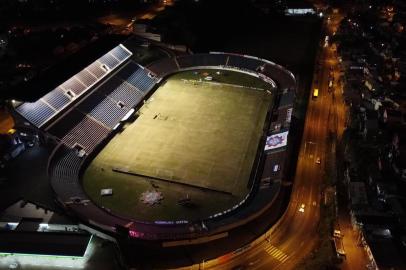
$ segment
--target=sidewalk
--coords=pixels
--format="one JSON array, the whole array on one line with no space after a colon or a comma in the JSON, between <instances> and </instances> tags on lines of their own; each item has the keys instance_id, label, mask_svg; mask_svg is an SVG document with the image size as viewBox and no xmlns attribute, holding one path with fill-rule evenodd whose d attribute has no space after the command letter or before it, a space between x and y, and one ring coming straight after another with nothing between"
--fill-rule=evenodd
<instances>
[{"instance_id":1,"label":"sidewalk","mask_svg":"<svg viewBox=\"0 0 406 270\"><path fill-rule=\"evenodd\" d=\"M351 223L350 216L347 209L339 209L338 220L341 232L343 235L343 241L344 249L346 253L346 258L341 265L341 269L345 270L366 269L366 266L369 262L365 251L362 246L359 245L358 240L358 235L352 228Z\"/></svg>"}]
</instances>

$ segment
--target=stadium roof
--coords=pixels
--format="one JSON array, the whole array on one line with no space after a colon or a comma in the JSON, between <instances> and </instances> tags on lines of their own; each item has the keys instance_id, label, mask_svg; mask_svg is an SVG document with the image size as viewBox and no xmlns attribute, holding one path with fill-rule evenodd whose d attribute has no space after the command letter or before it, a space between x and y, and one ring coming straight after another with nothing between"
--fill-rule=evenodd
<instances>
[{"instance_id":1,"label":"stadium roof","mask_svg":"<svg viewBox=\"0 0 406 270\"><path fill-rule=\"evenodd\" d=\"M2 231L0 232L0 253L25 254L47 255L54 256L60 256L83 257L91 237L89 234L65 233L41 232Z\"/></svg>"}]
</instances>

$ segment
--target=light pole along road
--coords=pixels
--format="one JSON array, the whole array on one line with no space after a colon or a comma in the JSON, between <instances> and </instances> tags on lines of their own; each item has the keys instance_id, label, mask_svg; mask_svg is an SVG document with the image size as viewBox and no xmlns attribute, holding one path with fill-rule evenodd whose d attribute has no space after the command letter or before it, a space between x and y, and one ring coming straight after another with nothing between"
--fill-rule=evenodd
<instances>
[{"instance_id":1,"label":"light pole along road","mask_svg":"<svg viewBox=\"0 0 406 270\"><path fill-rule=\"evenodd\" d=\"M337 80L335 48L330 45L324 46L324 37L323 35L317 60L320 66L315 75L310 93L304 129L290 201L286 211L276 224L266 233L257 239L243 252L236 256L231 256L227 259L218 258L206 261L202 264L181 268L185 269L294 269L302 259L309 255L316 246L319 239L318 226L320 216L321 190L324 173L324 162L332 147L327 140L329 133L340 138L345 126L345 106L342 100L342 91L337 88ZM323 27L328 36L335 32L341 19L340 14L333 14L329 20L325 19ZM317 98L312 97L314 87L319 89L319 94ZM333 77L335 77L333 87L329 90L329 81ZM320 165L315 161L320 158Z\"/></svg>"}]
</instances>

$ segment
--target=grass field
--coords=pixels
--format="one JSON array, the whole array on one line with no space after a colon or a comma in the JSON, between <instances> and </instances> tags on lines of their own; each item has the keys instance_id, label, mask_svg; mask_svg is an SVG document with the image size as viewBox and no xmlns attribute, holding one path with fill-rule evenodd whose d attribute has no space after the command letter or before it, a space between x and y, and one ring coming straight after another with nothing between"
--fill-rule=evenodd
<instances>
[{"instance_id":1,"label":"grass field","mask_svg":"<svg viewBox=\"0 0 406 270\"><path fill-rule=\"evenodd\" d=\"M140 110L140 116L132 123L127 125L123 131L115 136L90 164L83 177L83 185L89 196L97 203L121 215L147 221L164 220L189 220L203 218L231 207L240 201L249 191L248 183L267 111L272 101L272 96L261 88L266 87L262 81L248 75L228 71L217 74L212 70L196 72L190 71L176 74L163 83L149 99ZM159 190L164 198L159 204L149 206L140 201L141 194L149 190ZM101 188L112 188L114 195L107 197L100 197ZM186 197L186 193L192 200L188 205L179 205L178 200ZM198 82L206 71L214 80ZM250 85L254 88L240 87L236 85ZM112 169L123 171L128 173L117 172Z\"/></svg>"}]
</instances>

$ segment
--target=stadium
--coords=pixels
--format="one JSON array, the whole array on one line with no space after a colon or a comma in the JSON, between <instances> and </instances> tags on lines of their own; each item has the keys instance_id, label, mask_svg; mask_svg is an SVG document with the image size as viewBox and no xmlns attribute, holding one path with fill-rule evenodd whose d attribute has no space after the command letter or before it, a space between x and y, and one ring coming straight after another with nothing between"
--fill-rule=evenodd
<instances>
[{"instance_id":1,"label":"stadium","mask_svg":"<svg viewBox=\"0 0 406 270\"><path fill-rule=\"evenodd\" d=\"M247 55L218 52L196 54L174 53L165 47L160 49L166 52L162 57L141 63L137 59L137 49L130 41L118 45L38 100L14 105L16 116L36 129L46 143L55 146L48 160L47 173L56 198L63 209L91 227L112 234L123 234L136 239L164 241L167 246L212 240L227 236L227 232L256 218L270 207L277 196L288 169L288 144L296 81L292 73L281 66L267 60Z\"/></svg>"}]
</instances>

